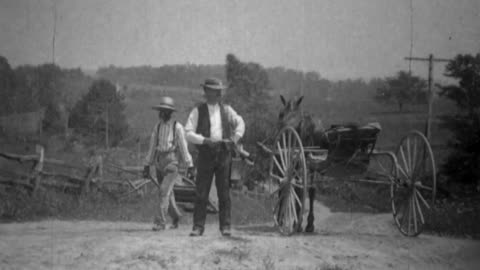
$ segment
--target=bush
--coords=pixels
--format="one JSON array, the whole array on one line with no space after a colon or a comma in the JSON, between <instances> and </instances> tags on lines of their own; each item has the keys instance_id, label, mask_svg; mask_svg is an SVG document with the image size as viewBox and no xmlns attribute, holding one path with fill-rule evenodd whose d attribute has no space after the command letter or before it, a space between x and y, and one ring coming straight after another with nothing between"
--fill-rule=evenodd
<instances>
[{"instance_id":1,"label":"bush","mask_svg":"<svg viewBox=\"0 0 480 270\"><path fill-rule=\"evenodd\" d=\"M444 172L453 182L472 184L480 180L480 83L480 53L475 56L467 55L459 55L446 66L446 76L459 80L457 85L440 86L442 90L440 94L454 101L459 111L455 114L442 117L444 127L452 131L453 137L448 144L452 151L443 167Z\"/></svg>"},{"instance_id":2,"label":"bush","mask_svg":"<svg viewBox=\"0 0 480 270\"><path fill-rule=\"evenodd\" d=\"M459 115L444 117L443 116L444 126L453 131L454 137L448 144L451 149L450 153L442 167L443 171L450 178L448 179L454 182L468 184L473 184L480 180L480 114L466 115Z\"/></svg>"},{"instance_id":3,"label":"bush","mask_svg":"<svg viewBox=\"0 0 480 270\"><path fill-rule=\"evenodd\" d=\"M80 100L75 105L69 120L69 126L73 128L77 133L93 139L97 143L103 143L108 139L108 146L116 146L127 134L128 130L128 126L126 118L124 114L125 105L123 101L123 97L118 94L114 85L110 82L103 79L93 82L87 94Z\"/></svg>"}]
</instances>

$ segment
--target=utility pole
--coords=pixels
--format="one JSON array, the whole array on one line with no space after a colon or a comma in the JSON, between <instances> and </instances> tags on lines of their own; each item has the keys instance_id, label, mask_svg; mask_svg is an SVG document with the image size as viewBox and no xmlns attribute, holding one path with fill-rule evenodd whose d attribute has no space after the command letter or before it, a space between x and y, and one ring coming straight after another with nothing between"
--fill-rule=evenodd
<instances>
[{"instance_id":1,"label":"utility pole","mask_svg":"<svg viewBox=\"0 0 480 270\"><path fill-rule=\"evenodd\" d=\"M428 61L428 111L426 127L425 133L428 140L430 140L431 134L431 118L432 114L433 96L432 90L433 74L433 63L436 62L447 62L451 61L450 59L434 58L433 54L430 54L428 58L414 57L405 57L405 60L412 61Z\"/></svg>"},{"instance_id":2,"label":"utility pole","mask_svg":"<svg viewBox=\"0 0 480 270\"><path fill-rule=\"evenodd\" d=\"M53 25L52 42L52 64L55 64L55 44L56 32L57 16L57 12L56 3L57 2L53 1Z\"/></svg>"}]
</instances>

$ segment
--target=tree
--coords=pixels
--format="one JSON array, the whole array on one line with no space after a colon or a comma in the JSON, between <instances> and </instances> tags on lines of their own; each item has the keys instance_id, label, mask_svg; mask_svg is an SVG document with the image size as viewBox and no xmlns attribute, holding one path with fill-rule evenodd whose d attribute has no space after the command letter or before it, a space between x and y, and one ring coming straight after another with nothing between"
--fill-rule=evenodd
<instances>
[{"instance_id":1,"label":"tree","mask_svg":"<svg viewBox=\"0 0 480 270\"><path fill-rule=\"evenodd\" d=\"M28 112L35 111L41 108L45 108L45 117L43 123L43 129L48 130L55 131L62 128L61 116L58 107L58 105L62 97L62 86L61 79L63 75L61 68L53 64L44 64L37 66L21 66L15 69L17 86L15 90L14 103L15 110L18 112Z\"/></svg>"},{"instance_id":2,"label":"tree","mask_svg":"<svg viewBox=\"0 0 480 270\"><path fill-rule=\"evenodd\" d=\"M0 55L0 115L8 114L13 111L12 101L12 97L15 91L14 91L16 86L15 83L15 75L7 59Z\"/></svg>"},{"instance_id":3,"label":"tree","mask_svg":"<svg viewBox=\"0 0 480 270\"><path fill-rule=\"evenodd\" d=\"M396 77L390 77L386 78L386 85L377 89L377 92L374 98L377 102L381 103L390 104L397 104L399 111L402 111L405 104L424 104L427 102L426 81L416 76L411 75L405 71L399 71Z\"/></svg>"},{"instance_id":4,"label":"tree","mask_svg":"<svg viewBox=\"0 0 480 270\"><path fill-rule=\"evenodd\" d=\"M62 129L67 135L68 127L68 122L69 116L73 109L77 101L81 99L81 97L87 93L89 87L92 83L93 79L85 75L81 70L77 68L78 69L68 69L62 70L62 76L59 83L61 96L59 102L56 107L59 117L59 122L62 123Z\"/></svg>"},{"instance_id":5,"label":"tree","mask_svg":"<svg viewBox=\"0 0 480 270\"><path fill-rule=\"evenodd\" d=\"M242 62L236 58L233 54L226 55L226 74L228 87L225 99L228 103L232 104L237 111L243 116L249 128L245 136L245 140L252 143L256 141L259 141L268 136L266 132L271 130L271 126L275 118L270 113L267 102L269 98L266 91L271 88L267 72L263 67L256 63L251 62L247 63Z\"/></svg>"},{"instance_id":6,"label":"tree","mask_svg":"<svg viewBox=\"0 0 480 270\"><path fill-rule=\"evenodd\" d=\"M123 101L123 97L118 94L115 86L109 81L104 79L100 79L93 82L89 89L88 93L76 103L70 116L69 122L69 126L73 128L75 132L93 140L94 144L104 141L107 147L116 145L124 138L128 131L128 125L124 113L125 105Z\"/></svg>"},{"instance_id":7,"label":"tree","mask_svg":"<svg viewBox=\"0 0 480 270\"><path fill-rule=\"evenodd\" d=\"M53 132L66 131L66 124L67 116L75 104L87 91L89 86L92 82L92 79L84 74L80 69L64 69L52 64L44 64L37 66L32 66L28 65L20 66L15 69L16 83L15 95L13 104L17 112L26 112L38 110L40 108L45 108L45 117L43 125L45 129Z\"/></svg>"},{"instance_id":8,"label":"tree","mask_svg":"<svg viewBox=\"0 0 480 270\"><path fill-rule=\"evenodd\" d=\"M440 95L454 101L458 108L458 112L452 115L442 116L443 127L449 129L453 134L453 138L449 140L448 145L452 150L442 167L446 175L455 182L468 183L475 183L475 181L480 181L480 53L475 56L469 55L458 55L451 61L447 64L445 75L458 80L458 85L452 84L443 86L439 86L441 89Z\"/></svg>"},{"instance_id":9,"label":"tree","mask_svg":"<svg viewBox=\"0 0 480 270\"><path fill-rule=\"evenodd\" d=\"M232 94L243 99L249 99L264 92L271 87L266 70L258 64L253 62L247 63L242 63L232 54L228 54L226 58L227 62L226 67L226 74L227 82L230 91L226 94Z\"/></svg>"}]
</instances>

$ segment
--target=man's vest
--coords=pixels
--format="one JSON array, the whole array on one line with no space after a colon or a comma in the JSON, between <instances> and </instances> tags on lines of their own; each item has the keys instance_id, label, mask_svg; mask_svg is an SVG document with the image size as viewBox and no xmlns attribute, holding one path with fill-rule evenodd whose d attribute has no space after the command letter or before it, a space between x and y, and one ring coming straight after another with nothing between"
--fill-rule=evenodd
<instances>
[{"instance_id":1,"label":"man's vest","mask_svg":"<svg viewBox=\"0 0 480 270\"><path fill-rule=\"evenodd\" d=\"M207 103L202 103L204 104L199 105L197 109L198 109L198 120L196 132L207 138L210 137L210 118ZM224 105L219 103L220 108L220 112L222 129L222 137L223 139L232 137L232 132L234 123L229 122L231 118L229 118ZM203 145L199 145L199 149L204 149Z\"/></svg>"}]
</instances>

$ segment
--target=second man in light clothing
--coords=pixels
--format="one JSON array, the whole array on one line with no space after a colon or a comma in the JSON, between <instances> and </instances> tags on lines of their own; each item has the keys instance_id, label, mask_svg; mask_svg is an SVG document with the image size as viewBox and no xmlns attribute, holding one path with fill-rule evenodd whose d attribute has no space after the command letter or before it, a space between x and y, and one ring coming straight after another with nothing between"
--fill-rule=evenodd
<instances>
[{"instance_id":1,"label":"second man in light clothing","mask_svg":"<svg viewBox=\"0 0 480 270\"><path fill-rule=\"evenodd\" d=\"M192 158L189 152L185 137L185 133L182 125L172 119L172 114L175 110L174 100L169 97L162 97L159 104L152 108L158 111L159 121L154 127L151 135L149 147L145 162L144 173L144 177L150 177L150 166L154 165L159 186L160 205L154 220L153 231L164 230L166 227L166 213L168 212L172 219L172 228L177 228L181 215L176 204L173 189L175 182L178 177L179 158L189 169L193 168Z\"/></svg>"}]
</instances>

